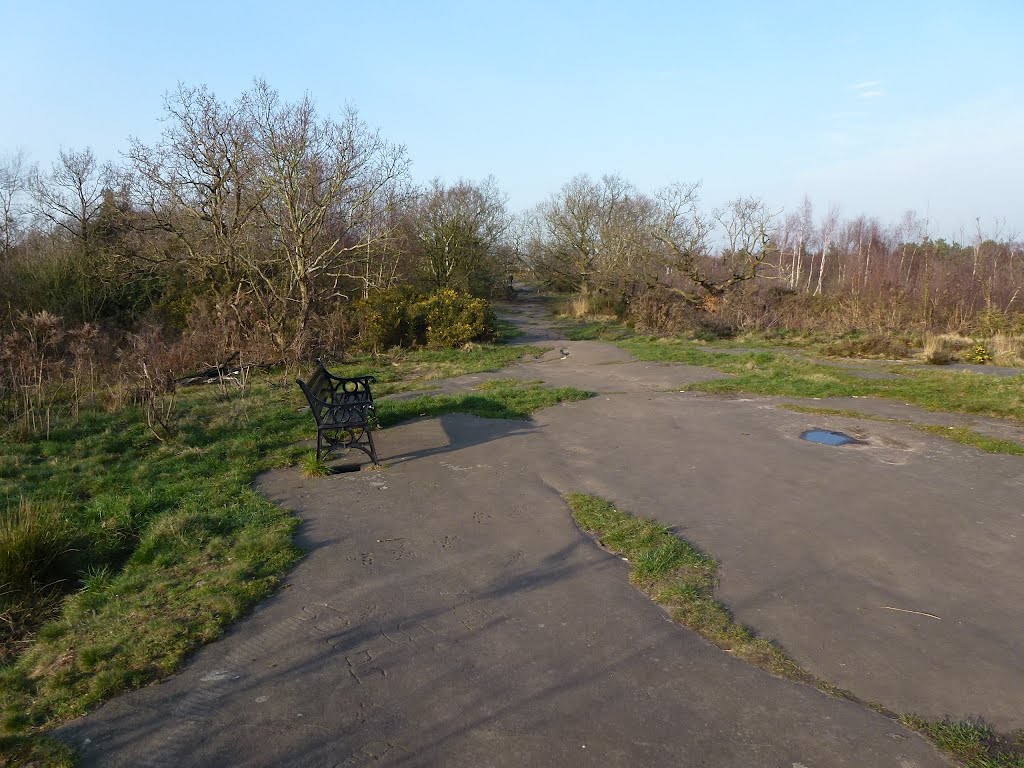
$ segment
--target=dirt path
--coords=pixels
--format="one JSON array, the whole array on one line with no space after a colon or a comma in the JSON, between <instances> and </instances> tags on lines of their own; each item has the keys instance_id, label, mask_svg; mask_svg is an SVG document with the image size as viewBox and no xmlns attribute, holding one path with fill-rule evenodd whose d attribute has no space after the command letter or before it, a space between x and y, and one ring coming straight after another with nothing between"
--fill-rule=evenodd
<instances>
[{"instance_id":1,"label":"dirt path","mask_svg":"<svg viewBox=\"0 0 1024 768\"><path fill-rule=\"evenodd\" d=\"M407 423L380 433L377 446L390 468L307 480L292 470L270 473L260 483L266 493L304 518L300 543L309 552L282 590L169 681L116 699L60 732L83 750L83 765L290 765L303 766L434 765L890 766L908 768L949 764L929 744L885 716L746 666L676 625L627 582L625 565L602 551L574 527L559 493L578 490L608 497L634 513L659 518L722 561L721 595L742 621L775 638L811 671L891 708L934 716L982 714L1006 728L1022 726L1024 570L1018 555L1024 536L1024 461L993 457L892 424L866 423L863 445L832 449L798 440L801 430L830 423L777 408L772 399L725 399L663 391L717 373L685 366L638 363L608 344L561 341L537 306L526 305L515 319L529 332L523 340L554 346L545 358L498 373L590 388L600 396L542 411L533 422L490 421L459 415ZM466 378L445 385L463 389L480 380Z\"/></svg>"}]
</instances>

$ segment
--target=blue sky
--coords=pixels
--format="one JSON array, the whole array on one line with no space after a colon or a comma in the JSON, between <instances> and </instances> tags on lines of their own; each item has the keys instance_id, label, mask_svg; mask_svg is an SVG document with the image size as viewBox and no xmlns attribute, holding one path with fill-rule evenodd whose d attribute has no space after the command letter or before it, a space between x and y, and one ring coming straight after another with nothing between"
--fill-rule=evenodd
<instances>
[{"instance_id":1,"label":"blue sky","mask_svg":"<svg viewBox=\"0 0 1024 768\"><path fill-rule=\"evenodd\" d=\"M33 160L49 163L60 147L91 145L103 159L116 159L132 134L150 142L160 133L161 96L178 82L209 85L221 97L232 98L259 75L289 98L310 92L326 112L350 103L389 139L407 145L417 180L496 177L517 210L540 202L576 173L619 173L646 191L673 181L701 181L708 206L742 194L761 196L779 210L795 208L806 192L820 212L837 203L846 217L866 213L891 222L910 207L931 218L933 235L972 234L977 216L988 231L1024 234L1024 4L1013 2L758 3L452 2L269 3L255 2L0 2L7 73L0 81L0 155L22 147Z\"/></svg>"}]
</instances>

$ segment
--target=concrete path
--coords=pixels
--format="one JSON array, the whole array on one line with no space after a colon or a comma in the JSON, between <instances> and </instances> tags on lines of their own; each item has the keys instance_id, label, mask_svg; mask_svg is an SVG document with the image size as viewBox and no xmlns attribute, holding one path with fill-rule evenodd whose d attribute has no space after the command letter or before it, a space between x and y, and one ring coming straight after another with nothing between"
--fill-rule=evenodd
<instances>
[{"instance_id":1,"label":"concrete path","mask_svg":"<svg viewBox=\"0 0 1024 768\"><path fill-rule=\"evenodd\" d=\"M576 530L558 493L545 483L541 473L558 452L548 450L546 429L528 423L491 421L457 415L404 425L381 434L380 446L394 463L389 469L305 481L294 471L275 472L262 479L264 491L305 518L300 542L309 552L282 590L221 641L200 651L184 671L164 684L123 696L63 730L62 736L83 747L83 766L356 766L360 765L545 766L859 766L928 767L948 764L924 740L868 709L783 680L734 660L673 623L627 582L627 567Z\"/></svg>"},{"instance_id":2,"label":"concrete path","mask_svg":"<svg viewBox=\"0 0 1024 768\"><path fill-rule=\"evenodd\" d=\"M549 339L553 353L500 373L602 391L596 399L546 409L531 422L490 421L459 415L404 424L378 434L378 447L389 469L304 480L296 471L273 472L260 481L265 493L303 517L300 544L309 552L280 592L165 683L122 696L58 733L82 750L84 766L626 765L827 767L948 765L926 741L870 709L785 681L737 661L678 626L627 582L627 567L577 531L559 494L578 490L608 497L635 513L659 518L722 561L720 595L744 622L782 643L802 664L823 677L890 708L933 716L983 714L1003 729L1024 726L1021 628L1024 622L1024 568L1018 555L1024 536L1024 461L987 455L893 424L864 422L863 445L833 448L801 442L797 435L808 426L832 427L830 420L780 410L770 398L720 398L660 391L715 374L704 369L639 363L606 344L553 340L541 315L519 313L531 341Z\"/></svg>"}]
</instances>

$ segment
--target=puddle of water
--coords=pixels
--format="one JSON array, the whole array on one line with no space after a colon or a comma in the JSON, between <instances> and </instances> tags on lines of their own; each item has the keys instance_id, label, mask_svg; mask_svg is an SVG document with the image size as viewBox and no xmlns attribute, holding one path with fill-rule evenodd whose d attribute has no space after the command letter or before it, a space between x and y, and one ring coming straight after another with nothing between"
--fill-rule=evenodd
<instances>
[{"instance_id":1,"label":"puddle of water","mask_svg":"<svg viewBox=\"0 0 1024 768\"><path fill-rule=\"evenodd\" d=\"M826 430L814 429L803 432L800 436L801 439L811 442L834 446L839 446L859 443L860 441L844 433Z\"/></svg>"}]
</instances>

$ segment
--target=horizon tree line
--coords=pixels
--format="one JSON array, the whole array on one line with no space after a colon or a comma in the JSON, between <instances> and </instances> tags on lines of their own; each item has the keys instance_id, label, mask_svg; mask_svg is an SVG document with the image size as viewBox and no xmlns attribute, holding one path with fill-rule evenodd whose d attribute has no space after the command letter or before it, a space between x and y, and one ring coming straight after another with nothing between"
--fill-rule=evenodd
<instances>
[{"instance_id":1,"label":"horizon tree line","mask_svg":"<svg viewBox=\"0 0 1024 768\"><path fill-rule=\"evenodd\" d=\"M864 215L844 219L835 205L818 215L807 197L795 210L778 213L756 198L738 197L715 209L702 207L699 184L681 182L648 194L617 175L577 175L529 211L514 216L496 180L414 183L407 151L363 122L352 107L335 116L322 113L311 96L289 101L258 79L234 100L222 100L204 86L180 85L164 99L162 135L150 144L134 138L120 164L101 164L90 149L62 149L50 168L41 168L16 151L0 159L0 328L20 314L49 311L73 323L98 323L111 328L131 328L143 319L181 331L192 313L204 312L233 323L240 334L264 337L280 355L302 356L314 345L325 319L400 285L424 293L451 288L488 299L505 295L511 274L529 269L543 284L622 308L653 291L697 311L715 313L722 305L759 292L759 303L797 297L815 312L850 305L890 314L892 327L1012 329L1021 314L1024 246L1008 233L977 230L952 242L932 236L928 222L911 210L890 225Z\"/></svg>"}]
</instances>

